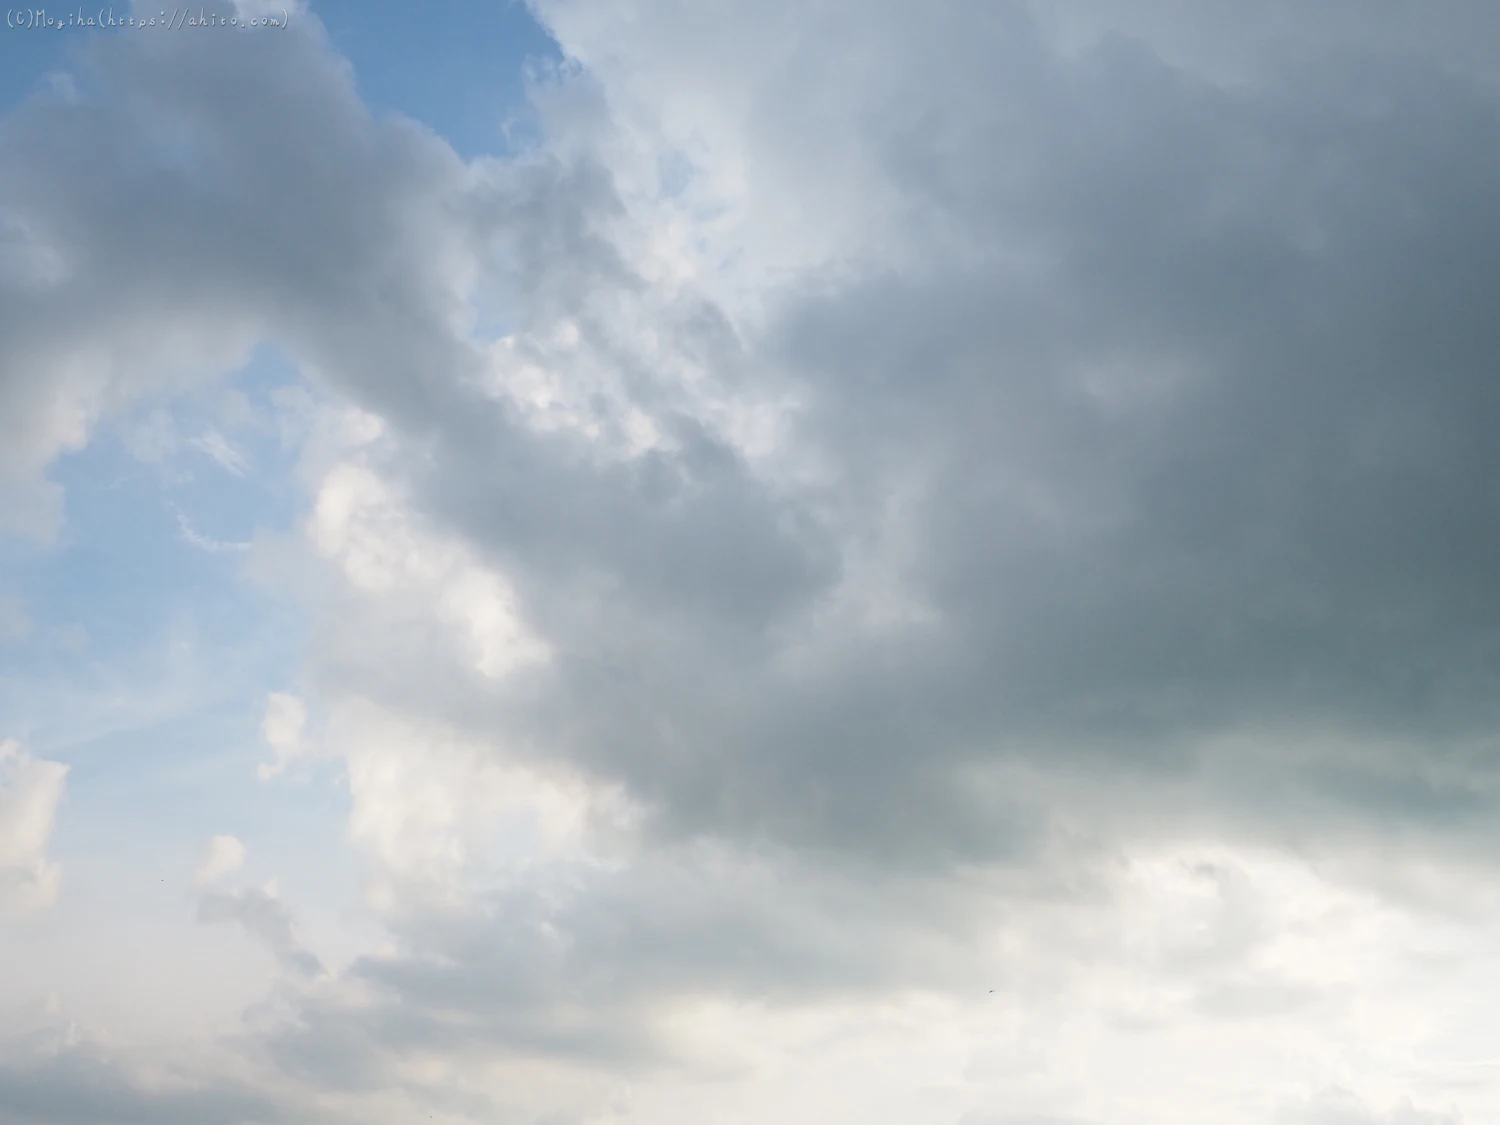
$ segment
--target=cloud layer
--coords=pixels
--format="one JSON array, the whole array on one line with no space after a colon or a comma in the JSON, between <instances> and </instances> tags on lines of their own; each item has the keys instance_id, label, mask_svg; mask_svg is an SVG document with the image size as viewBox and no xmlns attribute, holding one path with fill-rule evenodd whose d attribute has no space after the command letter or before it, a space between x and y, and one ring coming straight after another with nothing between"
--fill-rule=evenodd
<instances>
[{"instance_id":1,"label":"cloud layer","mask_svg":"<svg viewBox=\"0 0 1500 1125\"><path fill-rule=\"evenodd\" d=\"M48 847L58 809L64 794L67 767L60 763L32 758L13 740L0 741L0 905L11 911L26 912L50 906L58 892L61 875L60 867L48 857Z\"/></svg>"},{"instance_id":2,"label":"cloud layer","mask_svg":"<svg viewBox=\"0 0 1500 1125\"><path fill-rule=\"evenodd\" d=\"M53 535L63 516L46 468L117 419L241 368L259 343L290 356L307 386L277 401L300 446L305 517L251 549L248 575L306 610L304 683L266 696L260 784L342 786L368 912L387 940L335 965L274 890L209 888L247 856L236 837L218 836L199 874L198 919L238 922L274 955L273 991L198 1068L163 1078L152 1055L43 1036L0 1075L0 1121L217 1120L791 1121L1448 1123L1500 1108L1488 1068L1500 1029L1471 999L1494 976L1495 712L1499 619L1494 284L1500 139L1485 8L1459 5L1410 37L1397 6L1323 9L1075 5L1048 17L1019 4L536 2L570 61L532 84L543 140L520 156L466 163L421 125L369 114L310 12L273 35L98 37L82 52L89 93L40 95L0 122L0 506L14 531ZM16 752L0 821L0 872L45 905L57 886L44 855L64 768ZM213 428L191 445L237 478L256 461Z\"/></svg>"}]
</instances>

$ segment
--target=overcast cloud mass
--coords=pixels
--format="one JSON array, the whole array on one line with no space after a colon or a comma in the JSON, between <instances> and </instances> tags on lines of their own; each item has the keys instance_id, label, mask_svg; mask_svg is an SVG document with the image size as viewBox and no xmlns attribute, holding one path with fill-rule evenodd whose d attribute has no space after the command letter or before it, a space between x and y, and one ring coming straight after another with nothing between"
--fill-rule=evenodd
<instances>
[{"instance_id":1,"label":"overcast cloud mass","mask_svg":"<svg viewBox=\"0 0 1500 1125\"><path fill-rule=\"evenodd\" d=\"M27 78L0 105L0 1125L913 1125L1479 1125L1500 1113L1500 401L1500 9L1490 3L876 0L544 0L426 13L239 2L236 27L2 29L1 48Z\"/></svg>"}]
</instances>

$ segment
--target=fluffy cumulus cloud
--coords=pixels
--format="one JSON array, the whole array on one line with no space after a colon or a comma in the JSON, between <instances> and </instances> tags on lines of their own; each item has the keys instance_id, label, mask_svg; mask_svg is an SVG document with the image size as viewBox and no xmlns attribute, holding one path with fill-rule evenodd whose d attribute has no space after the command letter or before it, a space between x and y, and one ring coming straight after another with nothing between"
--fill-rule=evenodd
<instances>
[{"instance_id":1,"label":"fluffy cumulus cloud","mask_svg":"<svg viewBox=\"0 0 1500 1125\"><path fill-rule=\"evenodd\" d=\"M12 912L27 912L51 906L57 895L61 877L60 866L47 855L59 804L64 794L67 767L61 763L33 758L14 740L0 741L0 905Z\"/></svg>"},{"instance_id":2,"label":"fluffy cumulus cloud","mask_svg":"<svg viewBox=\"0 0 1500 1125\"><path fill-rule=\"evenodd\" d=\"M197 877L198 919L239 924L275 957L272 991L201 1060L43 1020L0 1068L0 1122L174 1121L853 1122L1455 1125L1500 1113L1500 1025L1482 1000L1500 980L1496 724L1500 685L1500 396L1492 295L1499 252L1500 125L1493 6L1305 5L876 2L533 0L568 59L532 82L540 139L519 155L466 162L427 128L369 112L311 11L277 34L99 36L80 53L87 91L38 95L0 122L0 511L14 533L53 534L63 511L46 469L115 417L237 368L263 342L291 358L306 386L281 400L300 449L301 523L253 544L246 574L306 612L303 684L256 700L270 757L248 781L290 802L305 787L335 787L378 941L335 959L299 921L315 904L218 884L247 858L238 838L215 837ZM0 812L0 881L42 902L56 893L45 852L63 769L10 750ZM237 479L257 463L215 429L189 444Z\"/></svg>"},{"instance_id":3,"label":"fluffy cumulus cloud","mask_svg":"<svg viewBox=\"0 0 1500 1125\"><path fill-rule=\"evenodd\" d=\"M274 753L273 761L260 765L258 772L263 779L282 773L290 762L303 751L302 735L306 717L305 707L300 699L293 695L277 692L268 696L261 728L264 740Z\"/></svg>"},{"instance_id":4,"label":"fluffy cumulus cloud","mask_svg":"<svg viewBox=\"0 0 1500 1125\"><path fill-rule=\"evenodd\" d=\"M245 860L246 850L242 842L233 836L219 835L211 840L195 876L195 882L200 887L208 886L241 867Z\"/></svg>"}]
</instances>

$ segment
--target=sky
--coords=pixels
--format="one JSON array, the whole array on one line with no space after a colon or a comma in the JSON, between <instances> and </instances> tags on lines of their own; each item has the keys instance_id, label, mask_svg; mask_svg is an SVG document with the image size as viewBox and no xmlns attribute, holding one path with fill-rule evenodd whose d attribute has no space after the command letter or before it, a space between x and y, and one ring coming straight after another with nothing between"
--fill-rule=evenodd
<instances>
[{"instance_id":1,"label":"sky","mask_svg":"<svg viewBox=\"0 0 1500 1125\"><path fill-rule=\"evenodd\" d=\"M0 33L0 1125L1482 1125L1500 1115L1500 442L1500 332L1493 317L1500 234L1500 9L1489 3L948 0L457 0L436 10L340 2L157 8L11 10Z\"/></svg>"}]
</instances>

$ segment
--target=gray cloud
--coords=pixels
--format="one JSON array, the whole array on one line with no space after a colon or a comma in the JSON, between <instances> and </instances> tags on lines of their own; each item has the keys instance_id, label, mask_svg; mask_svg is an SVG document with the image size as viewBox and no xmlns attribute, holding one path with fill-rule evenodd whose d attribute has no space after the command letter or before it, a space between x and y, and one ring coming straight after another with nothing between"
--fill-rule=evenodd
<instances>
[{"instance_id":1,"label":"gray cloud","mask_svg":"<svg viewBox=\"0 0 1500 1125\"><path fill-rule=\"evenodd\" d=\"M299 1119L274 1098L238 1083L205 1084L190 1080L163 1087L139 1081L96 1046L75 1043L46 1057L28 1062L13 1060L0 1065L0 1120L11 1125L191 1125L210 1120L235 1125L263 1125Z\"/></svg>"},{"instance_id":2,"label":"gray cloud","mask_svg":"<svg viewBox=\"0 0 1500 1125\"><path fill-rule=\"evenodd\" d=\"M1178 37L1161 3L1109 36L1085 17L1072 30L1093 45L1068 54L1016 5L981 19L959 6L706 7L691 21L675 5L537 6L595 75L539 91L555 143L517 162L468 164L411 122L371 119L314 31L175 47L168 37L96 44L90 57L110 101L35 101L0 126L0 195L13 262L0 305L0 419L52 419L9 434L4 469L18 480L82 437L75 420L235 361L258 338L279 342L324 386L387 423L369 459L427 522L505 572L553 661L495 685L472 671L433 628L398 632L380 614L325 613L309 656L313 692L326 702L362 697L624 785L651 812L643 862L554 900L522 889L391 922L401 950L360 960L341 979L380 998L365 1006L309 993L255 1042L284 1074L345 1092L395 1083L381 1064L405 1051L473 1046L629 1067L672 1054L658 1017L669 999L702 993L792 1002L909 987L959 991L991 916L946 880L992 865L1025 871L1056 897L1107 905L1120 849L1204 827L1223 838L1359 850L1379 838L1493 856L1496 583L1494 330L1486 298L1500 241L1492 204L1500 130L1493 93L1474 76L1471 21L1392 53L1391 40L1312 12L1300 50L1275 48L1275 21ZM649 206L632 211L633 160L658 157L697 130L748 167L751 301L714 279L667 284L651 273ZM1187 1008L1226 1021L1295 1015L1319 995L1299 981L1245 968L1263 943L1256 912L1226 883L1208 936L1160 973L1189 979ZM503 308L519 360L562 371L603 440L538 427L488 384L494 362L462 321L471 295ZM321 972L275 899L248 892L203 897L202 918L241 921L302 977ZM39 1120L93 1120L96 1102L40 1104L66 1085L60 1063L15 1077L11 1101ZM660 861L703 840L795 859L774 877ZM725 420L785 393L796 399L775 455L756 455ZM663 435L655 451L621 457L629 406ZM1086 927L1055 955L1084 964L1112 939ZM1001 885L992 898L1024 916L1046 895ZM253 1120L262 1107L192 1105L201 1118ZM623 138L659 126L643 158ZM142 1094L116 1085L127 1121Z\"/></svg>"},{"instance_id":3,"label":"gray cloud","mask_svg":"<svg viewBox=\"0 0 1500 1125\"><path fill-rule=\"evenodd\" d=\"M949 776L958 765L999 755L1109 769L1187 769L1206 736L1222 730L1322 726L1410 739L1408 757L1300 766L1299 782L1420 823L1475 823L1487 806L1488 768L1465 748L1493 717L1494 584L1491 329L1482 295L1497 234L1488 211L1498 121L1486 90L1430 60L1346 51L1278 69L1279 85L1225 91L1124 40L1065 60L1023 19L972 30L973 45L942 55L943 22L901 47L913 70L872 79L876 93L912 102L902 119L862 121L846 138L913 226L908 267L777 294L776 316L742 340L704 299L667 311L668 353L698 350L707 369L779 372L809 396L793 439L832 465L834 492L770 482L619 341L610 310L642 287L609 239L621 221L607 173L590 162L468 169L414 125L369 119L311 36L175 50L164 40L93 52L111 103L36 102L5 123L5 205L69 267L68 300L96 310L88 330L116 342L178 307L182 338L128 348L80 396L97 405L127 392L150 359L189 346L199 323L220 340L272 335L397 428L399 464L428 510L508 566L561 659L542 708L518 720L591 767L626 778L685 827L738 830L962 853L1009 848L1013 827L988 840ZM629 464L591 463L570 438L536 433L474 386L481 360L449 323L460 299L447 266L477 264L474 241L507 247L525 337L561 311L580 322L599 362L637 371L630 392L672 435L672 449ZM847 647L805 676L777 675L777 649L831 593L899 487L904 586L933 609L931 627ZM59 295L36 281L15 291L7 394L62 395L48 376L77 337L51 330ZM893 17L818 61L833 73L912 30ZM766 113L779 112L787 77L752 55L742 69ZM1455 781L1413 787L1418 757L1452 765ZM909 794L910 832L890 819L894 792ZM1011 235L1024 239L1034 266L1010 265ZM963 256L925 232L962 232Z\"/></svg>"},{"instance_id":4,"label":"gray cloud","mask_svg":"<svg viewBox=\"0 0 1500 1125\"><path fill-rule=\"evenodd\" d=\"M832 464L833 490L790 490L752 472L732 446L706 435L630 468L579 467L558 442L511 430L498 407L467 410L416 480L426 507L517 574L531 611L562 654L534 735L653 798L680 830L758 833L910 856L1005 855L1026 827L965 802L963 769L994 759L1133 774L1197 772L1215 734L1330 731L1370 747L1338 760L1280 761L1281 779L1371 822L1486 833L1493 773L1474 746L1494 716L1493 455L1487 364L1495 345L1481 293L1496 238L1483 187L1496 181L1494 103L1484 88L1430 60L1346 51L1276 67L1277 85L1228 90L1162 63L1144 44L1115 40L1072 60L1054 54L1025 20L973 33L974 46L950 53L943 33L875 22L816 62L834 75L857 50L900 50L908 68L877 80L921 108L892 124L873 120L842 139L895 195L914 229L963 232L964 254L913 233L912 263L778 293L777 311L752 339L719 341L710 365L790 373L809 398L794 439ZM794 676L778 674L778 649L847 578L840 551L870 540L900 490L903 585L934 612L935 624L879 639L829 638L837 655ZM525 265L541 287L581 268L562 240ZM617 296L604 270L568 309L585 322ZM769 114L790 82L745 64ZM1237 784L1190 799L1237 802L1239 763L1212 762ZM601 339L602 363L632 364L629 351ZM504 700L478 723L518 721Z\"/></svg>"},{"instance_id":5,"label":"gray cloud","mask_svg":"<svg viewBox=\"0 0 1500 1125\"><path fill-rule=\"evenodd\" d=\"M199 894L198 919L206 923L238 922L253 936L264 943L284 968L302 977L315 978L324 971L317 957L300 942L290 910L285 904L265 891L253 887L231 892L205 891Z\"/></svg>"},{"instance_id":6,"label":"gray cloud","mask_svg":"<svg viewBox=\"0 0 1500 1125\"><path fill-rule=\"evenodd\" d=\"M523 886L483 896L464 914L421 914L394 924L399 950L362 959L346 970L345 981L369 989L374 1001L352 1009L338 996L311 998L297 1008L296 1020L271 1024L267 1048L281 1066L318 1083L363 1088L380 1083L378 1059L420 1046L457 1050L484 1044L526 1057L567 1059L623 1070L692 1066L693 1044L669 1026L670 1004L698 996L729 995L789 1010L814 998L847 999L880 987L894 976L943 989L973 992L979 981L1014 984L1016 970L988 964L979 935L996 921L993 904L962 886L938 886L871 870L861 882L804 871L790 860L698 851L656 856L619 873L576 871L548 885ZM1059 888L1031 888L1037 899Z\"/></svg>"}]
</instances>

